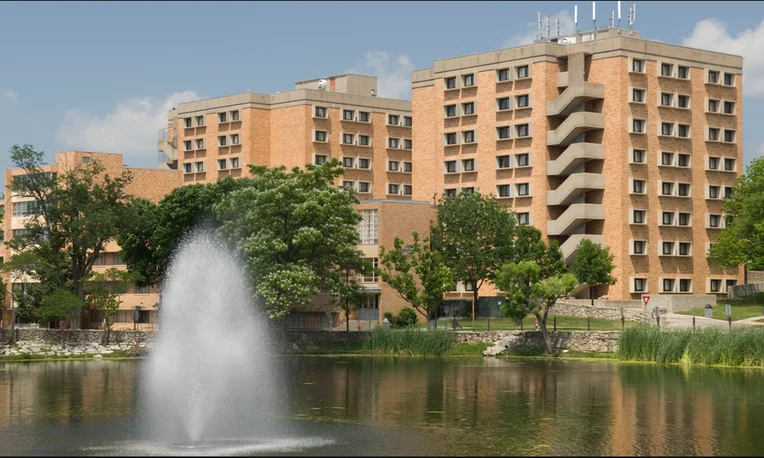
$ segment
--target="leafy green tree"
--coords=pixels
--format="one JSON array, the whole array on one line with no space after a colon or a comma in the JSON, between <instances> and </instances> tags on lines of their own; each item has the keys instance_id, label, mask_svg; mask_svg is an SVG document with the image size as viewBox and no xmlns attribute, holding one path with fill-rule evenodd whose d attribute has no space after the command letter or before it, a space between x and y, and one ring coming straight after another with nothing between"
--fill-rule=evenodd
<instances>
[{"instance_id":1,"label":"leafy green tree","mask_svg":"<svg viewBox=\"0 0 764 458\"><path fill-rule=\"evenodd\" d=\"M43 298L35 312L37 320L41 322L47 322L49 325L53 323L59 323L64 320L71 320L77 318L81 309L85 305L84 301L68 290L58 290Z\"/></svg>"},{"instance_id":2,"label":"leafy green tree","mask_svg":"<svg viewBox=\"0 0 764 458\"><path fill-rule=\"evenodd\" d=\"M746 169L746 173L738 177L738 186L730 198L726 198L723 202L723 209L725 213L726 227L718 234L716 243L709 252L708 258L715 261L723 268L733 268L748 262L749 269L758 270L764 269L764 157L759 157L752 160Z\"/></svg>"},{"instance_id":3,"label":"leafy green tree","mask_svg":"<svg viewBox=\"0 0 764 458\"><path fill-rule=\"evenodd\" d=\"M70 168L60 168L57 173L46 173L43 152L34 151L32 145L11 146L11 163L24 171L25 175L13 177L10 188L15 194L36 199L34 213L40 217L29 217L25 222L26 233L12 238L6 245L17 251L28 250L40 259L38 275L41 281L51 283L59 289L71 291L81 302L84 297L84 282L89 274L96 259L109 241L113 240L122 221L124 206L129 196L124 189L131 180L131 175L127 171L115 177L109 175L98 161L76 165ZM78 326L79 316L72 320L73 326Z\"/></svg>"},{"instance_id":4,"label":"leafy green tree","mask_svg":"<svg viewBox=\"0 0 764 458\"><path fill-rule=\"evenodd\" d=\"M505 292L506 301L502 306L502 314L518 319L522 319L531 312L538 321L547 349L548 354L555 355L552 341L547 329L548 312L558 299L563 297L573 290L578 283L574 275L570 273L559 274L551 277L544 278L542 274L542 267L534 261L525 260L515 263L508 263L503 265L496 278L496 285Z\"/></svg>"},{"instance_id":5,"label":"leafy green tree","mask_svg":"<svg viewBox=\"0 0 764 458\"><path fill-rule=\"evenodd\" d=\"M91 273L85 285L87 297L86 298L87 303L91 308L102 311L104 323L104 333L102 342L105 346L109 344L110 334L113 323L111 319L118 312L121 303L120 296L127 293L130 285L135 281L137 274L127 271L120 270L112 267L107 269L103 272L99 272Z\"/></svg>"},{"instance_id":6,"label":"leafy green tree","mask_svg":"<svg viewBox=\"0 0 764 458\"><path fill-rule=\"evenodd\" d=\"M355 270L347 266L344 270L344 282L335 284L335 290L331 292L332 299L329 305L331 312L324 308L325 314L326 312L331 320L331 314L336 308L340 308L345 312L346 322L346 332L349 332L349 324L351 311L358 308L367 301L371 294L366 292L362 287L357 280L359 274L369 273L373 268L368 261L363 260Z\"/></svg>"},{"instance_id":7,"label":"leafy green tree","mask_svg":"<svg viewBox=\"0 0 764 458\"><path fill-rule=\"evenodd\" d=\"M140 274L140 284L158 284L163 280L175 251L185 236L200 225L216 229L221 225L212 209L214 205L220 202L232 192L251 185L251 180L247 178L235 179L231 177L226 177L214 183L189 185L176 188L168 194L157 204L144 199L132 199L127 207L123 225L117 236L117 241L122 249L122 257L129 269Z\"/></svg>"},{"instance_id":8,"label":"leafy green tree","mask_svg":"<svg viewBox=\"0 0 764 458\"><path fill-rule=\"evenodd\" d=\"M307 165L305 171L297 167L288 172L285 167L272 168L250 165L250 170L256 176L251 185L233 192L213 208L222 224L218 232L242 254L256 294L262 297L271 319L285 317L293 306L309 307L311 297L323 291L330 292L341 290L346 281L346 271L359 271L363 264L362 253L355 248L359 238L357 227L362 218L352 205L359 202L352 188L340 190L334 183L343 173L340 162L335 158L320 166Z\"/></svg>"},{"instance_id":9,"label":"leafy green tree","mask_svg":"<svg viewBox=\"0 0 764 458\"><path fill-rule=\"evenodd\" d=\"M610 253L609 247L603 248L598 244L588 239L584 239L578 244L576 257L571 267L572 272L576 277L580 283L588 285L591 304L594 305L594 299L593 290L596 285L611 285L616 283L616 279L610 275L614 268L613 260L614 255Z\"/></svg>"},{"instance_id":10,"label":"leafy green tree","mask_svg":"<svg viewBox=\"0 0 764 458\"><path fill-rule=\"evenodd\" d=\"M437 308L442 301L444 293L452 289L455 284L451 270L445 264L440 253L431 249L430 239L426 237L420 241L418 232L412 232L413 243L406 243L397 236L394 241L394 250L386 251L384 246L380 247L380 277L394 289L396 290L401 298L413 306L415 310L426 317L428 327L437 312Z\"/></svg>"},{"instance_id":11,"label":"leafy green tree","mask_svg":"<svg viewBox=\"0 0 764 458\"><path fill-rule=\"evenodd\" d=\"M3 264L2 271L7 274L11 285L11 303L6 305L11 312L11 337L8 345L14 345L16 337L14 330L17 319L35 320L34 310L43 288L49 288L50 284L39 283L38 272L45 270L41 267L42 261L32 252L27 250L15 253L8 261Z\"/></svg>"},{"instance_id":12,"label":"leafy green tree","mask_svg":"<svg viewBox=\"0 0 764 458\"><path fill-rule=\"evenodd\" d=\"M567 267L562 253L560 249L559 244L556 240L550 240L549 244L545 243L542 237L541 231L532 226L526 225L519 225L515 227L515 236L511 261L518 262L524 260L537 262L541 268L541 274L543 278L546 278L561 274L567 271Z\"/></svg>"},{"instance_id":13,"label":"leafy green tree","mask_svg":"<svg viewBox=\"0 0 764 458\"><path fill-rule=\"evenodd\" d=\"M513 213L499 203L493 195L485 195L475 192L441 198L438 205L438 223L431 228L431 234L435 250L441 253L445 262L452 270L455 280L470 283L473 288L473 322L474 320L474 307L478 302L480 288L486 280L493 281L497 272L503 263L513 258L514 232L516 221Z\"/></svg>"}]
</instances>

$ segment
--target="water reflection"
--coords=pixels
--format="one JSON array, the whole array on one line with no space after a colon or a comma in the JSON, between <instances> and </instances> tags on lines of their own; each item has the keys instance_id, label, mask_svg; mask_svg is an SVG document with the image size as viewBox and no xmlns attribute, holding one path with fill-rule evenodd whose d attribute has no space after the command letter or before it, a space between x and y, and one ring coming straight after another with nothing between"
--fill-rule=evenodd
<instances>
[{"instance_id":1,"label":"water reflection","mask_svg":"<svg viewBox=\"0 0 764 458\"><path fill-rule=\"evenodd\" d=\"M764 371L566 362L521 362L504 360L460 359L279 357L280 368L286 372L288 408L284 416L300 420L306 430L341 431L365 436L362 448L327 449L327 453L385 454L393 453L429 454L620 455L757 455L764 446ZM95 432L115 424L135 430L140 422L138 382L141 361L67 362L0 365L0 434L0 439L21 435L17 446L49 440L54 429L58 441L62 432L84 426ZM369 436L371 430L389 433L384 440Z\"/></svg>"}]
</instances>

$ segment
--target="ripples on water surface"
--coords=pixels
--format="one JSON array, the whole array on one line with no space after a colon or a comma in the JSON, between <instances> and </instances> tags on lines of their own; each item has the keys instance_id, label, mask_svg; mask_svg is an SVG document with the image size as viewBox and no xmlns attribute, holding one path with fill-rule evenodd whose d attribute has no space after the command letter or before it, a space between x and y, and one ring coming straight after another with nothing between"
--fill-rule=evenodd
<instances>
[{"instance_id":1,"label":"ripples on water surface","mask_svg":"<svg viewBox=\"0 0 764 458\"><path fill-rule=\"evenodd\" d=\"M249 437L239 434L206 443L163 444L150 441L141 407L140 377L145 364L141 361L60 362L0 364L0 454L139 455L296 455L461 455L760 455L764 449L764 371L577 362L530 362L469 358L462 359L278 357L275 363L286 376L283 388L288 402L285 412L275 416L271 436Z\"/></svg>"}]
</instances>

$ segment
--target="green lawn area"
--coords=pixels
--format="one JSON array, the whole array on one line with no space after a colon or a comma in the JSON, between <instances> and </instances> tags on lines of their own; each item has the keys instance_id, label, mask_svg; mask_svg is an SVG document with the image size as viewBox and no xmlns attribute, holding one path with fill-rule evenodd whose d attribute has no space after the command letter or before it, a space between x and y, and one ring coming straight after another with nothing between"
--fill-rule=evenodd
<instances>
[{"instance_id":1,"label":"green lawn area","mask_svg":"<svg viewBox=\"0 0 764 458\"><path fill-rule=\"evenodd\" d=\"M764 293L757 294L737 299L720 299L713 308L713 318L727 320L725 304L729 303L732 307L732 317L733 321L762 315L764 304ZM681 314L699 316L704 316L705 311L703 308L695 309L677 312Z\"/></svg>"},{"instance_id":2,"label":"green lawn area","mask_svg":"<svg viewBox=\"0 0 764 458\"><path fill-rule=\"evenodd\" d=\"M587 331L587 319L567 316L557 316L557 330L564 331ZM605 320L592 318L590 323L592 331L613 331L621 329L621 320ZM517 326L513 320L506 318L490 318L490 330L519 330L521 326ZM488 331L489 319L485 318L480 318L475 320L475 331ZM534 330L535 316L529 315L523 321L523 330ZM451 319L442 318L438 320L438 326L441 330L448 326L448 329L452 329ZM460 319L460 322L463 327L461 330L472 330L472 321L468 318ZM553 331L553 317L549 316L547 325L549 331ZM635 323L627 320L625 324L628 327ZM419 327L426 327L426 323L419 322Z\"/></svg>"}]
</instances>

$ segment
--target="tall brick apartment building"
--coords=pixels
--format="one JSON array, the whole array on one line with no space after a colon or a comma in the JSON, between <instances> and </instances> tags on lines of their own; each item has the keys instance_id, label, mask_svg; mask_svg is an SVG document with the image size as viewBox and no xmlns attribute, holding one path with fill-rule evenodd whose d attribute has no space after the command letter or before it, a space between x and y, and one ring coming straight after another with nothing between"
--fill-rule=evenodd
<instances>
[{"instance_id":1,"label":"tall brick apartment building","mask_svg":"<svg viewBox=\"0 0 764 458\"><path fill-rule=\"evenodd\" d=\"M707 250L724 224L720 200L733 189L742 167L742 57L643 40L620 29L599 29L596 40L591 33L559 37L516 48L436 61L433 68L413 72L412 112L414 120L414 199L430 199L434 193L445 194L474 190L494 194L516 212L520 223L536 225L547 238L558 240L568 262L574 258L577 244L584 238L609 246L614 256L616 285L597 288L595 296L607 295L611 299L639 299L641 294L719 294L742 279L742 268L724 270L706 259ZM577 294L588 294L583 287Z\"/></svg>"}]
</instances>

